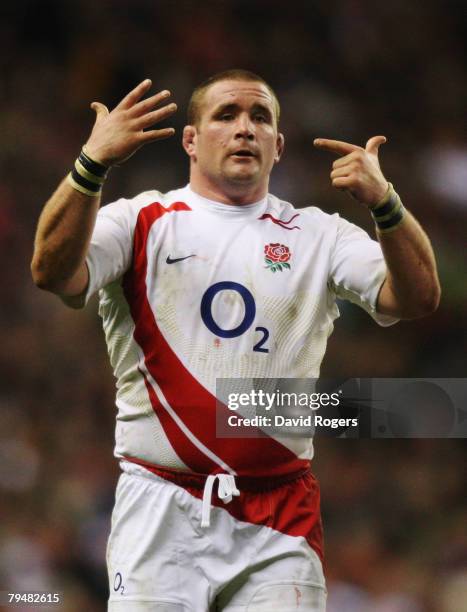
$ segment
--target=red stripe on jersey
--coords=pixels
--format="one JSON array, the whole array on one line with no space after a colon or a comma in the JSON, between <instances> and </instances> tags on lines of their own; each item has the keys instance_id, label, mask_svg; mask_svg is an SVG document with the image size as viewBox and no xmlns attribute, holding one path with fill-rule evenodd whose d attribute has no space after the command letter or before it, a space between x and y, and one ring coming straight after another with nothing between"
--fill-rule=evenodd
<instances>
[{"instance_id":1,"label":"red stripe on jersey","mask_svg":"<svg viewBox=\"0 0 467 612\"><path fill-rule=\"evenodd\" d=\"M160 382L149 366L153 361L166 359L163 353L158 354L158 343L155 337L160 333L157 327L152 310L147 299L146 282L147 262L146 251L147 239L152 225L166 213L191 210L184 202L177 202L166 208L159 203L154 203L142 209L145 214L139 214L135 230L132 268L125 275L123 281L123 287L125 295L130 307L130 311L135 324L134 337L144 353L146 366L156 380ZM187 437L161 403L155 391L144 372L141 370L153 409L157 415L163 429L176 453L185 464L191 468L194 463L201 472L215 470L218 466L202 453ZM178 367L171 365L174 369L173 373L176 377ZM156 329L158 334L153 336Z\"/></svg>"},{"instance_id":2,"label":"red stripe on jersey","mask_svg":"<svg viewBox=\"0 0 467 612\"><path fill-rule=\"evenodd\" d=\"M168 403L189 430L202 444L239 474L250 475L278 475L295 472L309 465L309 460L301 460L290 450L275 440L265 435L260 438L236 439L227 440L216 437L216 409L231 414L225 406L216 404L216 398L197 381L181 362L161 333L147 297L146 275L147 271L147 238L152 225L165 214L174 211L187 211L191 210L184 202L177 202L166 208L159 203L154 203L144 208L139 212L134 235L133 267L125 274L123 287L135 325L134 337L144 353L146 367L162 391ZM154 392L150 393L152 405L175 451L189 468L199 473L214 473L224 471L190 441L159 402Z\"/></svg>"}]
</instances>

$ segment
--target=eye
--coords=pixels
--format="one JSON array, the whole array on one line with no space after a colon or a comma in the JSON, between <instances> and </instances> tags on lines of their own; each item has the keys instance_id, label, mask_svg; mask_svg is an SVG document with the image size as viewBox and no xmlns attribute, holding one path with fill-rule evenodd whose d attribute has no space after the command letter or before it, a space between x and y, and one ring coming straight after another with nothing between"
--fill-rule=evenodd
<instances>
[{"instance_id":1,"label":"eye","mask_svg":"<svg viewBox=\"0 0 467 612\"><path fill-rule=\"evenodd\" d=\"M254 118L256 122L261 123L266 123L268 122L268 118L266 115L262 114L256 114Z\"/></svg>"},{"instance_id":2,"label":"eye","mask_svg":"<svg viewBox=\"0 0 467 612\"><path fill-rule=\"evenodd\" d=\"M222 113L219 117L220 120L223 121L231 121L233 118L233 114L231 113Z\"/></svg>"}]
</instances>

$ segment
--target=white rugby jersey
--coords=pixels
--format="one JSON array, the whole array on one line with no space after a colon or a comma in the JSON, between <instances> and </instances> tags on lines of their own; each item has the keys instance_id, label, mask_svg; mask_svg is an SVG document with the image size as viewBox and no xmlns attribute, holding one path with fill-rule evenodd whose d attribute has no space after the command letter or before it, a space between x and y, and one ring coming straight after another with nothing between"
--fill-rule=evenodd
<instances>
[{"instance_id":1,"label":"white rugby jersey","mask_svg":"<svg viewBox=\"0 0 467 612\"><path fill-rule=\"evenodd\" d=\"M211 201L195 194L189 186L164 194L153 190L105 206L99 211L87 259L90 279L86 299L99 289L99 311L117 384L116 456L175 469L205 473L225 471L241 475L282 475L304 467L313 455L312 439L274 439L270 436L242 439L217 438L215 412L228 407L216 405L216 378L317 378L334 320L339 314L335 301L337 296L358 304L383 326L395 321L375 312L375 302L387 270L379 245L362 230L336 215L329 215L314 207L298 209L272 195L252 205L234 206Z\"/></svg>"}]
</instances>

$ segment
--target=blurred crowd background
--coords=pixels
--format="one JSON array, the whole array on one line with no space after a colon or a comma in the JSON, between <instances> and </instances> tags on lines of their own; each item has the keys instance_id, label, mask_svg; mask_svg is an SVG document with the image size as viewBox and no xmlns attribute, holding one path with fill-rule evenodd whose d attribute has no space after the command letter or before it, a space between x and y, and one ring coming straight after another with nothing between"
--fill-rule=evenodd
<instances>
[{"instance_id":1,"label":"blurred crowd background","mask_svg":"<svg viewBox=\"0 0 467 612\"><path fill-rule=\"evenodd\" d=\"M331 188L328 176L333 157L313 149L313 137L331 137L363 145L370 136L383 133L389 141L379 150L383 171L430 235L438 259L443 295L439 311L425 319L382 330L356 307L343 305L323 366L323 377L466 377L466 293L467 139L464 119L467 105L465 1L461 0L310 0L306 1L244 0L191 1L185 0L19 0L0 7L0 168L0 254L5 275L0 296L0 590L62 591L64 611L104 611L108 588L104 557L118 467L112 456L115 390L94 301L83 311L73 311L33 286L29 271L35 225L43 204L74 161L94 122L89 103L96 99L111 107L143 78L151 77L156 89L170 88L179 107L175 138L144 148L122 167L113 169L103 195L106 202L153 187L163 191L187 183L188 162L179 142L191 88L214 72L240 66L262 74L276 89L282 104L281 130L286 134L286 154L273 175L271 192L300 206L315 204L329 212L336 211L373 233L368 213L354 201ZM466 445L464 440L318 440L315 469L322 483L330 612L465 612L467 608L467 504L465 492Z\"/></svg>"}]
</instances>

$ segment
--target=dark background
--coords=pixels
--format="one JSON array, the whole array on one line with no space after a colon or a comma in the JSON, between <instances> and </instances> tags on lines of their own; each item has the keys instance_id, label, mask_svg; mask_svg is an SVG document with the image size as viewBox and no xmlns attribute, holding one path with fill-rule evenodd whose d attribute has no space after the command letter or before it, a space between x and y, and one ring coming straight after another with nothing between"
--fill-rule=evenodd
<instances>
[{"instance_id":1,"label":"dark background","mask_svg":"<svg viewBox=\"0 0 467 612\"><path fill-rule=\"evenodd\" d=\"M241 66L259 73L275 87L282 105L281 129L287 138L284 158L273 174L271 192L300 206L313 205L340 214L374 234L367 210L329 186L332 156L312 149L313 137L330 137L364 145L368 137L383 133L389 141L379 149L382 169L429 234L438 258L443 294L440 310L425 319L382 330L357 308L344 304L323 365L324 377L465 377L466 228L467 141L464 118L467 106L465 1L457 0L410 1L325 0L280 2L261 0L175 1L20 0L0 7L0 128L0 252L3 270L0 311L0 590L62 590L66 597L60 611L104 611L107 592L104 555L118 466L113 458L114 386L94 301L82 312L69 311L55 298L34 288L29 271L35 225L43 204L74 161L94 122L89 103L96 99L111 107L143 78L151 77L157 90L169 88L179 106L174 139L147 146L122 167L114 169L104 191L104 202L154 187L162 191L187 183L188 161L179 141L191 88L213 72ZM467 555L465 478L466 446L464 440L319 440L314 465L322 483L330 612L465 612L467 603Z\"/></svg>"}]
</instances>

